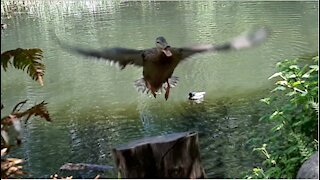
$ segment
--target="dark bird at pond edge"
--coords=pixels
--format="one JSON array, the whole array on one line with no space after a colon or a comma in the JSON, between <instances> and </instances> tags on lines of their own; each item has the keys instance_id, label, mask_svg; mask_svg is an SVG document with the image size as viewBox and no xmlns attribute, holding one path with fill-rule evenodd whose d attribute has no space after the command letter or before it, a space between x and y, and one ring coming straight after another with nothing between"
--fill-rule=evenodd
<instances>
[{"instance_id":1,"label":"dark bird at pond edge","mask_svg":"<svg viewBox=\"0 0 320 180\"><path fill-rule=\"evenodd\" d=\"M215 44L200 44L187 47L171 47L163 36L157 37L155 41L156 47L142 50L133 49L118 47L108 48L100 50L89 49L72 46L62 43L56 38L61 47L69 51L89 57L101 58L119 65L123 69L128 65L132 64L133 65L143 67L143 77L140 79L135 81L135 85L139 92L151 92L155 98L156 97L158 90L163 88L165 91L165 99L167 100L170 92L170 88L175 87L178 81L178 77L172 76L175 69L179 63L198 53L214 52L245 49L260 44L265 41L269 33L266 28L260 28L253 32L233 38L231 41L221 44L213 45Z\"/></svg>"}]
</instances>

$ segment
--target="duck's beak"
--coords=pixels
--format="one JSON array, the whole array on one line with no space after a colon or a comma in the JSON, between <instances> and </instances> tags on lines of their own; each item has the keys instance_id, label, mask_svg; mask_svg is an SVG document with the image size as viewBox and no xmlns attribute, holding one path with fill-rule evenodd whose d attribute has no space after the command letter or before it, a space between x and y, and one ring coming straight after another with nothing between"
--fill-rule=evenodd
<instances>
[{"instance_id":1,"label":"duck's beak","mask_svg":"<svg viewBox=\"0 0 320 180\"><path fill-rule=\"evenodd\" d=\"M163 50L162 48L162 52L168 57L172 56L172 54L170 50L170 46L166 46Z\"/></svg>"}]
</instances>

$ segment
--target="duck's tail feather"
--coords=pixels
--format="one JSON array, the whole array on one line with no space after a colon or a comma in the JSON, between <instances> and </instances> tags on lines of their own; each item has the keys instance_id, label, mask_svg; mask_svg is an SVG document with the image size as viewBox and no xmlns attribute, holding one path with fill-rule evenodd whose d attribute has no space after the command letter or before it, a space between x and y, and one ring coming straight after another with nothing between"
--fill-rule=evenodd
<instances>
[{"instance_id":1,"label":"duck's tail feather","mask_svg":"<svg viewBox=\"0 0 320 180\"><path fill-rule=\"evenodd\" d=\"M137 91L143 93L147 93L147 95L150 91L147 87L144 78L141 78L135 81L134 82L134 86L136 87ZM176 87L178 83L179 79L179 77L175 76L171 76L173 77L169 78L169 83L171 88ZM159 93L160 93L167 88L167 83L163 83L162 88Z\"/></svg>"},{"instance_id":2,"label":"duck's tail feather","mask_svg":"<svg viewBox=\"0 0 320 180\"><path fill-rule=\"evenodd\" d=\"M134 85L138 92L144 93L146 92L147 94L150 90L147 88L146 83L144 79L145 78L140 78L142 79L137 79L139 80L134 81Z\"/></svg>"}]
</instances>

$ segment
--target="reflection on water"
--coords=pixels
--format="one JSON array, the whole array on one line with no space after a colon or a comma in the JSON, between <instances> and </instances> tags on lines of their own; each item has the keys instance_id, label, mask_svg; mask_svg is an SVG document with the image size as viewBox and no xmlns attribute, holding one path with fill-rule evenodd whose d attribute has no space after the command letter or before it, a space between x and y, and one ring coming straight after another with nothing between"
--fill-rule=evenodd
<instances>
[{"instance_id":1,"label":"reflection on water","mask_svg":"<svg viewBox=\"0 0 320 180\"><path fill-rule=\"evenodd\" d=\"M23 145L14 151L14 155L27 159L26 167L31 177L46 177L58 171L59 167L66 162L102 164L114 164L109 150L116 145L143 137L192 130L199 132L201 155L205 170L209 178L228 178L241 177L239 173L252 167L259 161L246 142L250 136L262 136L267 126L257 120L267 110L259 104L258 99L267 95L272 84L266 79L275 71L274 64L283 59L296 57L317 51L318 37L317 15L318 7L317 2L235 2L231 1L205 2L184 1L178 2L136 2L68 0L69 1L25 1L32 4L27 8L23 8L21 13L2 14L2 21L8 24L8 29L1 33L1 51L22 47L22 48L41 47L44 51L46 68L45 86L41 87L23 73L15 70L1 71L1 100L6 106L2 113L6 115L18 100L29 99L30 106L36 101L46 100L54 123L48 123L34 120L26 126ZM154 46L154 38L162 34L172 46L182 46L202 42L223 42L257 25L263 25L272 29L272 36L264 45L248 50L218 54L206 54L194 56L177 68L174 74L180 77L180 83L172 91L168 102L161 95L156 99L137 93L132 82L141 77L141 68L129 67L122 71L107 65L103 62L69 54L63 51L49 37L53 31L61 38L71 43L94 48L117 46L132 48L145 48ZM201 104L190 104L187 99L189 91L206 91L205 101ZM117 177L116 171L105 172L104 177ZM94 177L94 173L90 172L80 177ZM2 13L9 7L1 3Z\"/></svg>"}]
</instances>

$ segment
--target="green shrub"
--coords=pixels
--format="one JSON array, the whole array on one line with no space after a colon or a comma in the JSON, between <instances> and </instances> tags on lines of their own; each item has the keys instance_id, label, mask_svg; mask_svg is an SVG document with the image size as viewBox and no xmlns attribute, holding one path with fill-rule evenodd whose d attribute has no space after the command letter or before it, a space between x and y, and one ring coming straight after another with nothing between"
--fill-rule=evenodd
<instances>
[{"instance_id":1,"label":"green shrub","mask_svg":"<svg viewBox=\"0 0 320 180\"><path fill-rule=\"evenodd\" d=\"M318 56L312 58L312 64L307 64L298 60L286 60L277 64L279 71L270 77L269 79L277 78L276 86L271 92L271 96L260 100L268 106L266 107L272 109L272 113L262 117L260 121L266 121L275 124L265 139L260 139L265 143L259 148L254 148L254 151L261 152L265 159L262 164L262 167L255 167L245 178L295 178L298 170L302 163L310 157L317 149L318 145L318 141L317 137L318 133L318 80Z\"/></svg>"}]
</instances>

